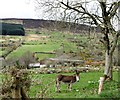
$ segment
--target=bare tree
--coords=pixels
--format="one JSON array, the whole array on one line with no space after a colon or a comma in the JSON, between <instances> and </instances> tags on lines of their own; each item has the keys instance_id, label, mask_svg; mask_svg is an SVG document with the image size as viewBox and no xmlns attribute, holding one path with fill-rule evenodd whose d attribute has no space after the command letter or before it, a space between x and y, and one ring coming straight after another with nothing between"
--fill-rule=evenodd
<instances>
[{"instance_id":1,"label":"bare tree","mask_svg":"<svg viewBox=\"0 0 120 100\"><path fill-rule=\"evenodd\" d=\"M120 32L116 31L114 24L113 22L112 24L112 20L117 19L119 20L120 18L117 13L120 5L120 1L118 0L54 0L46 0L40 1L42 0L36 0L36 1L40 8L43 7L45 12L47 12L48 17L49 16L52 15L53 18L59 20L61 16L64 20L72 22L76 22L80 23L81 22L88 23L88 22L92 24L93 25L95 25L100 29L103 36L103 37L100 41L104 44L106 53L105 54L105 68L104 72L105 80L108 76L110 80L111 78L112 80L112 61L113 53L117 44L118 38L120 34ZM48 13L49 12L51 13ZM51 15L48 15L49 14Z\"/></svg>"}]
</instances>

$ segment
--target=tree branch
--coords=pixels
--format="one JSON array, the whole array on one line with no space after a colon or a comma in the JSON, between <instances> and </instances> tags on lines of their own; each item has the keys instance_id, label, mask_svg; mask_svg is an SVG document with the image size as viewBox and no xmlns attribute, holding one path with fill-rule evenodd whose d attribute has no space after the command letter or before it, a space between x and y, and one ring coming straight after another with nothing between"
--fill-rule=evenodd
<instances>
[{"instance_id":1,"label":"tree branch","mask_svg":"<svg viewBox=\"0 0 120 100\"><path fill-rule=\"evenodd\" d=\"M95 14L91 14L96 17L96 19L100 21L102 23L103 23L101 19L103 18Z\"/></svg>"},{"instance_id":2,"label":"tree branch","mask_svg":"<svg viewBox=\"0 0 120 100\"><path fill-rule=\"evenodd\" d=\"M81 11L75 8L76 7L71 7L71 6L64 3L65 2L59 2L68 8L73 10L79 13L82 13L87 15L94 21L95 25L99 26L100 28L100 26L97 21L95 17L93 15L86 11L84 7L82 6L81 6L83 10L84 11Z\"/></svg>"},{"instance_id":3,"label":"tree branch","mask_svg":"<svg viewBox=\"0 0 120 100\"><path fill-rule=\"evenodd\" d=\"M99 1L101 7L103 20L104 20L107 15L108 17L108 14L106 10L106 2L103 2Z\"/></svg>"},{"instance_id":4,"label":"tree branch","mask_svg":"<svg viewBox=\"0 0 120 100\"><path fill-rule=\"evenodd\" d=\"M108 12L107 10L108 14L110 14L111 10L113 7L115 3L114 1L109 8Z\"/></svg>"},{"instance_id":5,"label":"tree branch","mask_svg":"<svg viewBox=\"0 0 120 100\"><path fill-rule=\"evenodd\" d=\"M118 9L120 5L120 0L119 2L115 2L111 5L113 5L113 8L110 10L109 15L110 13L110 18L112 18L116 13L116 12Z\"/></svg>"}]
</instances>

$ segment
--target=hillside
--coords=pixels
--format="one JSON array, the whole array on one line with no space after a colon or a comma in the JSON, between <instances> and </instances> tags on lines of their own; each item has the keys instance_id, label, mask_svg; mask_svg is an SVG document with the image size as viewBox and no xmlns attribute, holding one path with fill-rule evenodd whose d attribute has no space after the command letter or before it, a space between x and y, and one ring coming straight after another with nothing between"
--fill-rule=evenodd
<instances>
[{"instance_id":1,"label":"hillside","mask_svg":"<svg viewBox=\"0 0 120 100\"><path fill-rule=\"evenodd\" d=\"M75 33L87 32L92 31L99 32L99 29L95 27L93 27L83 24L78 24L66 22L51 20L36 19L20 19L12 18L8 18L6 19L2 19L2 22L11 23L23 24L24 28L27 28L25 29L30 28L30 29L33 28L31 29L36 28L47 28L49 30L56 30L54 29L61 31L69 31Z\"/></svg>"}]
</instances>

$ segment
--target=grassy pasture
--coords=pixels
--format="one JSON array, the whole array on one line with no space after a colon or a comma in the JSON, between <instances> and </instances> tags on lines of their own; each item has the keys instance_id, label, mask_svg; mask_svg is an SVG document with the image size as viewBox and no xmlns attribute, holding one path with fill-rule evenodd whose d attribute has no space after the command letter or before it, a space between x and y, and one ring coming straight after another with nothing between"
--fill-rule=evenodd
<instances>
[{"instance_id":1,"label":"grassy pasture","mask_svg":"<svg viewBox=\"0 0 120 100\"><path fill-rule=\"evenodd\" d=\"M2 56L8 52L9 51L13 49L11 48L15 48L17 45L23 38L22 36L12 36L6 35L8 36L1 36L0 39L0 45L1 43L0 52L0 56Z\"/></svg>"},{"instance_id":2,"label":"grassy pasture","mask_svg":"<svg viewBox=\"0 0 120 100\"><path fill-rule=\"evenodd\" d=\"M8 58L17 57L23 56L21 55L28 51L33 52L41 52L39 51L43 52L41 51L47 52L51 52L55 49L53 48L57 48L59 46L57 45L49 46L49 44L47 45L23 45L11 53L8 57Z\"/></svg>"},{"instance_id":3,"label":"grassy pasture","mask_svg":"<svg viewBox=\"0 0 120 100\"><path fill-rule=\"evenodd\" d=\"M35 30L32 30L26 33L29 33L26 36L22 37L15 37L11 36L3 37L9 40L10 39L22 39L24 41L22 45L8 55L7 58L17 58L23 55L26 51L35 52L56 52L58 54L59 52L61 56L64 53L68 54L73 53L75 54L80 52L81 53L79 56L79 54L76 56L82 57L82 61L84 58L84 60L89 57L88 53L91 53L92 53L94 49L94 53L99 52L103 52L103 49L100 44L96 44L96 39L94 39L90 40L86 35L74 34L58 32L43 32L39 34L35 34ZM36 55L39 59L39 60L47 58L55 57L57 55L53 54L36 54ZM92 56L91 54L89 55ZM97 46L97 50L96 48ZM85 56L87 57L84 57Z\"/></svg>"},{"instance_id":4,"label":"grassy pasture","mask_svg":"<svg viewBox=\"0 0 120 100\"><path fill-rule=\"evenodd\" d=\"M24 37L24 39L23 37L24 41L23 45L15 50L7 56L7 58L18 57L19 57L25 53L26 51L35 52L45 52L64 51L67 53L70 53L68 52L72 51L76 52L77 50L77 45L76 47L75 43L73 43L67 39L73 37L73 35L69 35L57 32L55 33L54 31L53 33L49 33L49 35L44 33L39 35L31 35L31 33L29 37L29 35ZM47 54L43 55L45 54L37 54L37 58L38 56L39 58L40 59L46 58L53 57L56 55Z\"/></svg>"},{"instance_id":5,"label":"grassy pasture","mask_svg":"<svg viewBox=\"0 0 120 100\"><path fill-rule=\"evenodd\" d=\"M29 92L29 97L33 98L37 97L42 98L94 98L109 97L113 97L117 95L118 96L117 86L118 78L117 72L114 72L113 75L113 81L109 82L106 82L104 85L103 94L99 95L97 94L98 92L98 83L99 77L103 75L103 73L101 72L90 72L86 73L81 73L80 77L80 81L74 84L73 83L72 90L73 91L68 91L67 89L67 85L63 83L61 85L61 93L56 93L55 84L55 79L57 74L33 74L31 75L32 79L33 80L37 82L33 82ZM67 75L70 75L74 73L72 73L67 73ZM61 73L64 74L66 73ZM107 93L105 92L108 91Z\"/></svg>"},{"instance_id":6,"label":"grassy pasture","mask_svg":"<svg viewBox=\"0 0 120 100\"><path fill-rule=\"evenodd\" d=\"M55 83L55 79L58 74L54 73L55 74L41 74L34 72L36 73L31 73L30 76L32 80L31 86L29 91L27 93L30 98L61 98L102 98L116 98L120 97L119 92L119 86L120 84L118 84L119 80L118 79L118 73L117 71L113 72L113 81L109 82L105 82L104 87L101 94L99 95L97 94L98 90L98 81L101 75L102 77L103 73L104 72L96 71L94 72L80 73L80 81L75 83L72 87L72 91L68 91L67 88L67 84L62 83L61 86L61 93L56 93ZM2 84L2 79L4 79L5 78L4 73L2 74L0 74L0 84ZM68 75L72 75L75 73L58 73L61 74Z\"/></svg>"},{"instance_id":7,"label":"grassy pasture","mask_svg":"<svg viewBox=\"0 0 120 100\"><path fill-rule=\"evenodd\" d=\"M89 72L87 73L81 73L81 77L80 81L74 84L73 85L73 89L70 93L70 91L66 91L67 87L67 85L66 84L62 84L61 89L61 93L56 93L55 90L55 80L56 74L34 74L36 73L31 74L31 79L36 82L32 82L32 85L29 92L28 93L31 98L39 97L50 98L90 98L109 97L113 97L118 95L117 86L118 79L117 72L114 72L113 79L115 81L109 82L111 83L107 82L105 84L105 88L103 89L103 93L100 95L97 94L98 84L99 77L103 75L103 72ZM94 47L92 43L97 44L93 41L90 43L92 48L87 47L89 42L87 41L89 41L88 37L79 35L68 34L64 34L59 32L46 33L42 33L36 36L34 34L35 33L33 30L33 32L29 34L33 34L30 40L29 35L24 37L5 37L9 39L11 38L18 39L24 39L24 43L19 47L8 55L7 58L14 58L22 56L26 51L37 52L51 52L56 51L58 52L65 51L66 54L70 52L71 50L74 52L84 51L85 53L90 51L91 50L92 52L100 50L104 50L102 49L98 49L102 47L98 43L98 47L97 49L93 49L93 47ZM86 45L85 45L87 49L82 49L82 50L77 48L76 43L70 41L73 39L78 39L81 45L88 44ZM37 58L38 56L40 60L41 59L52 57L55 57L55 55L53 54L37 54ZM2 80L0 74L0 81ZM74 73L69 73L70 75ZM44 37L46 36L47 38ZM0 53L2 52L1 50ZM46 88L47 87L49 88Z\"/></svg>"}]
</instances>

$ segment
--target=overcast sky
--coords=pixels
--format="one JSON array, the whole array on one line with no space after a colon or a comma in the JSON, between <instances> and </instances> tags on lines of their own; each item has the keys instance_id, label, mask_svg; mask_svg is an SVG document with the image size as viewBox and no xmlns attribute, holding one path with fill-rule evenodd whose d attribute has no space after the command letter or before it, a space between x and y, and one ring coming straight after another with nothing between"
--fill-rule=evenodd
<instances>
[{"instance_id":1,"label":"overcast sky","mask_svg":"<svg viewBox=\"0 0 120 100\"><path fill-rule=\"evenodd\" d=\"M38 17L36 11L35 12L34 0L0 0L0 18L32 18L37 19L41 17Z\"/></svg>"},{"instance_id":2,"label":"overcast sky","mask_svg":"<svg viewBox=\"0 0 120 100\"><path fill-rule=\"evenodd\" d=\"M43 15L41 8L39 12L37 11L35 11L35 0L0 0L0 18L25 18L40 19L44 19L44 13ZM115 1L117 0L113 0Z\"/></svg>"}]
</instances>

